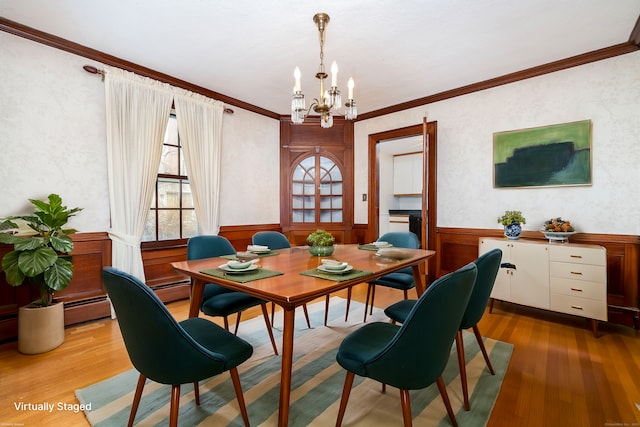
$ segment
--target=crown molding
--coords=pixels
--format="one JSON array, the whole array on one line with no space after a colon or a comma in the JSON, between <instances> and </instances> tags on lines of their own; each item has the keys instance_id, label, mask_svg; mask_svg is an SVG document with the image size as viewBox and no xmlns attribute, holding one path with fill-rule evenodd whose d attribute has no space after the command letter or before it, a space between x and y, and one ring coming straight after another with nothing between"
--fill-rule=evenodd
<instances>
[{"instance_id":1,"label":"crown molding","mask_svg":"<svg viewBox=\"0 0 640 427\"><path fill-rule=\"evenodd\" d=\"M515 82L594 62L640 50L640 46L630 42L620 44L538 66L476 83L409 101L359 115L356 121L365 120L444 100ZM636 39L640 38L640 30L637 24L634 30Z\"/></svg>"},{"instance_id":2,"label":"crown molding","mask_svg":"<svg viewBox=\"0 0 640 427\"><path fill-rule=\"evenodd\" d=\"M120 68L130 72L194 92L213 99L219 100L226 104L231 105L265 116L276 119L280 118L279 114L225 95L193 84L166 74L156 71L88 47L35 29L4 18L0 16L0 30L33 41L108 65Z\"/></svg>"}]
</instances>

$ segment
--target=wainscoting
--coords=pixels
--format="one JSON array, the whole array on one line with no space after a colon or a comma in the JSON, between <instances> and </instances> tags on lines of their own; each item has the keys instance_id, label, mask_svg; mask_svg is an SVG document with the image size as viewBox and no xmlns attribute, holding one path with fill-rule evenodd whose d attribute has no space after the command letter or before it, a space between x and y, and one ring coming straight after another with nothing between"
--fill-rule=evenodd
<instances>
[{"instance_id":1,"label":"wainscoting","mask_svg":"<svg viewBox=\"0 0 640 427\"><path fill-rule=\"evenodd\" d=\"M101 273L103 267L111 264L111 242L106 232L93 233L78 233L72 236L74 243L73 259L75 272L74 277L69 287L55 296L65 302L65 324L69 325L110 316L110 308L102 282ZM607 249L608 312L610 322L638 328L640 311L638 266L640 259L640 236L597 234L581 234L571 236L571 242L602 245ZM165 302L188 298L190 289L188 278L174 272L170 264L175 261L186 260L186 241L168 247L143 249L142 254L147 283L158 295ZM478 254L479 237L502 237L502 230L493 229L436 228L436 247L435 274L429 274L429 280L433 280L476 259ZM17 319L18 307L26 305L36 298L28 286L12 287L6 283L4 275L0 274L0 341L16 338L17 334ZM221 228L220 235L228 238L237 250L244 250L251 241L251 237L255 232L266 230L281 231L280 224L261 224L257 225L227 226ZM363 243L375 239L367 233L368 224L356 224L344 243ZM525 231L521 238L545 240L541 233ZM7 245L0 245L0 258L13 248Z\"/></svg>"},{"instance_id":2,"label":"wainscoting","mask_svg":"<svg viewBox=\"0 0 640 427\"><path fill-rule=\"evenodd\" d=\"M111 264L111 241L106 233L79 233L71 235L74 242L74 249L72 253L74 268L74 276L69 286L64 290L55 295L56 299L64 301L65 307L65 325L69 325L110 316L110 308L102 282L101 273L103 267ZM18 308L28 304L38 297L27 284L17 287L10 286L6 281L4 274L0 274L0 341L15 338L18 330L17 321ZM13 249L12 245L0 245L0 258Z\"/></svg>"}]
</instances>

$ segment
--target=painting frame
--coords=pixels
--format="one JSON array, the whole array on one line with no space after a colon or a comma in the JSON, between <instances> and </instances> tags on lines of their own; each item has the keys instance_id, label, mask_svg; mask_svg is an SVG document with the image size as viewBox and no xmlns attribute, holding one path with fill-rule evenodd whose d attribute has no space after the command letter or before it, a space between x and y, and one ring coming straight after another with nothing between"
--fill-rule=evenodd
<instances>
[{"instance_id":1,"label":"painting frame","mask_svg":"<svg viewBox=\"0 0 640 427\"><path fill-rule=\"evenodd\" d=\"M498 132L493 133L493 188L532 188L570 186L592 186L592 120L578 121L523 129Z\"/></svg>"}]
</instances>

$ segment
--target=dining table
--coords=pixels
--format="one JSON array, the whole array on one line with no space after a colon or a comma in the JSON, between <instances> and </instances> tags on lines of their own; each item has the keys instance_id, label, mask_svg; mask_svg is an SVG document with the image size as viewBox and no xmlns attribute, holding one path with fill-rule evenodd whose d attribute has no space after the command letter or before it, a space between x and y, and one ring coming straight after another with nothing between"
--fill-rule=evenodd
<instances>
[{"instance_id":1,"label":"dining table","mask_svg":"<svg viewBox=\"0 0 640 427\"><path fill-rule=\"evenodd\" d=\"M277 304L283 309L284 317L282 333L282 352L278 424L283 427L288 425L293 360L295 308L316 299L361 283L369 282L392 272L411 267L418 296L424 292L426 283L425 276L426 261L436 253L431 250L395 248L396 250L382 251L374 245L346 244L335 245L334 253L326 257L313 256L308 252L308 247L300 246L272 251L264 254L258 254L257 267L247 272L228 271L225 265L233 256L173 262L172 266L174 270L191 278L189 317L198 317L204 288L207 283L212 283L234 290L243 292ZM346 271L331 271L324 268L323 260L330 259L348 264Z\"/></svg>"}]
</instances>

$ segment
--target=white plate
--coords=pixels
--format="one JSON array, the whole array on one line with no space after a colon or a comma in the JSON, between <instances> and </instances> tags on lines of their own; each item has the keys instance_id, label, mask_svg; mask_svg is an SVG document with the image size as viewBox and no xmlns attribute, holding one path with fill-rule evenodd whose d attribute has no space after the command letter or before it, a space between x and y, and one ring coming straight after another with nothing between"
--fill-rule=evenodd
<instances>
[{"instance_id":1,"label":"white plate","mask_svg":"<svg viewBox=\"0 0 640 427\"><path fill-rule=\"evenodd\" d=\"M370 244L378 248L388 248L393 246L393 245L387 242L381 241L375 241Z\"/></svg>"},{"instance_id":2,"label":"white plate","mask_svg":"<svg viewBox=\"0 0 640 427\"><path fill-rule=\"evenodd\" d=\"M226 272L231 273L242 273L252 271L258 268L257 264L251 263L252 264L247 267L242 269L234 268L229 267L227 264L223 264L218 267Z\"/></svg>"},{"instance_id":3,"label":"white plate","mask_svg":"<svg viewBox=\"0 0 640 427\"><path fill-rule=\"evenodd\" d=\"M352 270L354 266L349 265L345 266L347 267L341 270L329 269L322 265L317 267L317 269L325 273L336 274L342 274Z\"/></svg>"}]
</instances>

